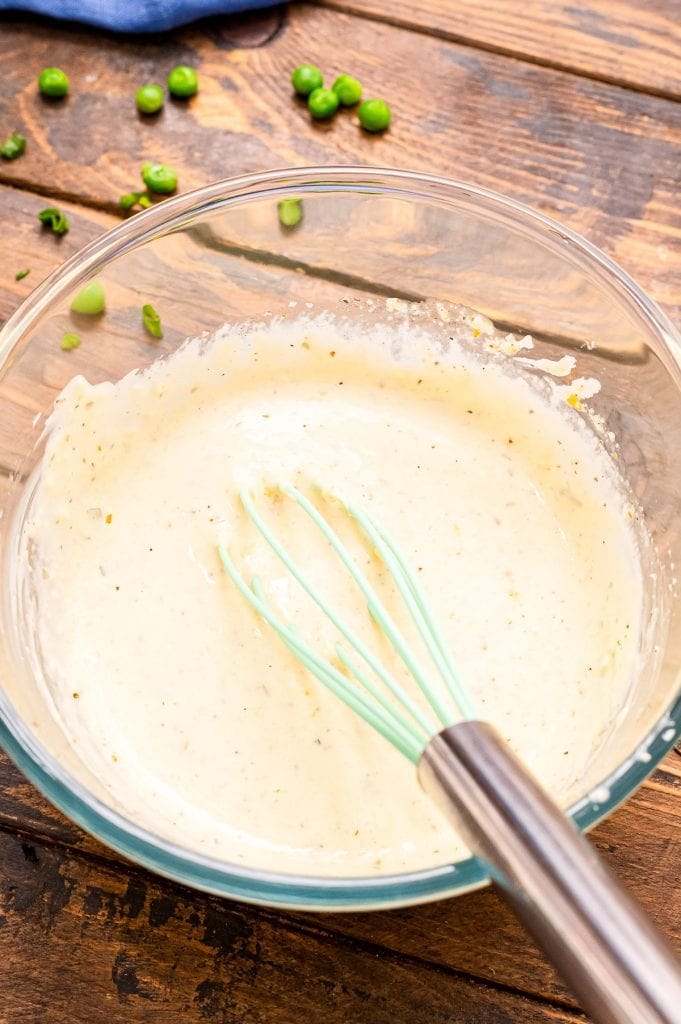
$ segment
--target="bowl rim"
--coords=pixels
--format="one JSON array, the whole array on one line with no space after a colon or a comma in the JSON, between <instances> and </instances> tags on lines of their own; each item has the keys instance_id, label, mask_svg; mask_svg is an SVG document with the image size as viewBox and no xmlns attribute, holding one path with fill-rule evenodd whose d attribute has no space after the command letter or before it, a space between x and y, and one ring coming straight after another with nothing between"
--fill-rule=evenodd
<instances>
[{"instance_id":1,"label":"bowl rim","mask_svg":"<svg viewBox=\"0 0 681 1024\"><path fill-rule=\"evenodd\" d=\"M681 382L681 338L669 319L621 267L593 244L551 218L511 198L473 184L419 172L359 165L337 165L279 169L225 179L171 198L103 233L54 270L17 308L0 331L0 372L20 338L33 326L59 296L96 274L113 258L184 225L194 212L210 206L234 204L269 195L274 199L303 188L320 191L351 191L359 187L372 192L433 202L473 200L523 222L528 230L549 232L587 258L591 268L598 268L600 283L622 294L659 336L670 372ZM453 865L391 875L350 877L306 876L244 867L201 854L159 837L107 806L61 766L15 713L4 693L0 693L0 743L17 766L58 809L91 834L127 858L173 880L218 895L286 909L334 910L368 910L417 904L468 892L490 882L484 863L475 855ZM681 735L681 691L666 712L627 760L567 811L580 829L587 831L612 812L641 785Z\"/></svg>"}]
</instances>

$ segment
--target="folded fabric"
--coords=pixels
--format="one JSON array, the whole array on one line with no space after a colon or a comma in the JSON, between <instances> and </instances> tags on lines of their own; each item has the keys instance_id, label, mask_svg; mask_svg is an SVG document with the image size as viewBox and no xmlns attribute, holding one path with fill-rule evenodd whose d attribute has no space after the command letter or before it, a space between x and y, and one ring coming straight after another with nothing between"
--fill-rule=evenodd
<instances>
[{"instance_id":1,"label":"folded fabric","mask_svg":"<svg viewBox=\"0 0 681 1024\"><path fill-rule=\"evenodd\" d=\"M157 32L173 28L204 17L225 13L231 13L274 5L279 0L0 0L0 10L23 10L65 20L77 21L118 32Z\"/></svg>"}]
</instances>

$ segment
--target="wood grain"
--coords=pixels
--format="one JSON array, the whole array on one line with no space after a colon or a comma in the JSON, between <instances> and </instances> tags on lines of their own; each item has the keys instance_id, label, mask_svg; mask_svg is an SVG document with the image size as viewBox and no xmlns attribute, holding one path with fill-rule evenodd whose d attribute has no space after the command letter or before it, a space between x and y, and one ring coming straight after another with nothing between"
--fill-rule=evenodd
<instances>
[{"instance_id":1,"label":"wood grain","mask_svg":"<svg viewBox=\"0 0 681 1024\"><path fill-rule=\"evenodd\" d=\"M652 93L677 98L681 95L681 28L678 17L678 5L672 0L657 0L644 4L631 0L591 0L590 4L534 0L519 5L503 0L457 0L456 5L447 0L423 0L417 4L403 0L318 0L322 5L379 19L506 55Z\"/></svg>"},{"instance_id":2,"label":"wood grain","mask_svg":"<svg viewBox=\"0 0 681 1024\"><path fill-rule=\"evenodd\" d=\"M389 1024L401 1020L421 1024L484 1022L491 1024L571 1024L583 1018L567 1009L466 978L454 971L390 953L372 943L329 936L300 918L283 919L279 916L188 892L128 869L95 862L13 836L0 835L0 987L3 993L2 1020L16 1024L32 1024L38 1019L57 1024L108 1024L112 1019L136 1022L162 1021L287 1024L300 1020L313 1024Z\"/></svg>"},{"instance_id":3,"label":"wood grain","mask_svg":"<svg viewBox=\"0 0 681 1024\"><path fill-rule=\"evenodd\" d=\"M283 25L266 46L228 48L195 28L165 40L140 43L91 35L61 26L41 35L17 20L1 22L0 53L5 71L0 89L0 123L23 130L30 140L24 158L0 166L1 180L113 210L120 194L135 186L143 159L164 159L178 167L182 191L233 174L277 166L335 162L383 164L443 173L504 192L562 220L613 255L676 316L681 311L678 283L681 273L681 218L677 201L681 163L681 105L328 10L305 6L291 8ZM385 137L370 137L360 131L351 113L342 114L330 125L312 124L303 106L291 96L288 79L291 67L305 55L332 76L346 66L339 53L352 53L353 68L372 92L389 96L394 110L394 125ZM141 80L162 78L168 65L181 58L198 65L202 90L188 105L169 103L154 124L135 116L132 94ZM73 95L65 103L46 106L36 94L34 78L40 68L57 54L73 79ZM414 63L429 69L426 76L413 76Z\"/></svg>"},{"instance_id":4,"label":"wood grain","mask_svg":"<svg viewBox=\"0 0 681 1024\"><path fill-rule=\"evenodd\" d=\"M268 912L269 918L299 928L309 928L328 937L341 935L392 951L396 954L550 1000L575 1006L573 998L545 959L527 938L507 908L490 889L447 901L403 910L369 914L309 915ZM635 894L681 954L681 889L672 883L681 868L681 780L676 773L681 759L675 754L668 757L651 781L623 808L596 829L591 837L609 866ZM112 872L123 860L80 830L43 799L4 755L0 755L0 831L20 834L24 842L54 845L53 858L69 860L74 852L90 855L98 866L110 862ZM176 899L189 899L182 887L165 884ZM150 885L158 884L145 872L138 873ZM2 868L2 841L0 837L0 872Z\"/></svg>"}]
</instances>

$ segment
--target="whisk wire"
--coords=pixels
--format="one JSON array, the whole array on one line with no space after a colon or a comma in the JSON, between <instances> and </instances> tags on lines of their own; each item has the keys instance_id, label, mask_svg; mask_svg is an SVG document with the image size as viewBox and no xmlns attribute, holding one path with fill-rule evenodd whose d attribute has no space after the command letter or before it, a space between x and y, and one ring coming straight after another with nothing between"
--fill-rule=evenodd
<instances>
[{"instance_id":1,"label":"whisk wire","mask_svg":"<svg viewBox=\"0 0 681 1024\"><path fill-rule=\"evenodd\" d=\"M431 706L443 725L448 725L459 715L455 708L453 711L443 704L434 690L427 675L413 654L406 640L372 586L358 567L345 546L327 521L310 501L296 488L291 485L283 485L282 490L298 504L312 519L329 542L350 573L367 600L369 613L387 637L403 662L426 696ZM360 523L371 541L381 543L379 538L370 526ZM345 503L341 502L348 513L352 514ZM413 617L416 618L412 607L408 607ZM406 595L401 588L402 597L406 599ZM413 715L413 702L409 699ZM430 736L434 731L431 726ZM384 562L386 561L379 550Z\"/></svg>"},{"instance_id":2,"label":"whisk wire","mask_svg":"<svg viewBox=\"0 0 681 1024\"><path fill-rule=\"evenodd\" d=\"M437 731L421 709L371 650L328 604L310 582L283 545L279 542L258 512L249 494L242 490L240 497L245 510L268 544L308 595L336 627L354 649L380 679L406 711L425 733L427 739ZM367 598L372 597L377 605L381 603L334 531L307 499L294 488L281 488L308 513L337 553Z\"/></svg>"},{"instance_id":3,"label":"whisk wire","mask_svg":"<svg viewBox=\"0 0 681 1024\"><path fill-rule=\"evenodd\" d=\"M271 626L294 656L324 685L411 761L417 764L425 746L438 729L376 655L335 611L311 582L259 513L249 493L242 490L240 498L246 513L275 554L306 593L338 630L369 670L358 664L340 642L336 646L336 655L347 674L316 653L293 626L278 615L268 602L260 581L256 577L249 587L226 549L219 545L218 551L224 567L236 586L258 614ZM368 613L387 638L425 696L440 722L447 727L457 717L475 717L475 708L464 687L418 581L394 541L361 510L340 501L347 514L353 518L390 574L440 677L437 687L422 668L384 604L339 537L320 511L294 485L286 484L278 488L308 514L339 558L366 599ZM405 718L394 701L408 714Z\"/></svg>"},{"instance_id":4,"label":"whisk wire","mask_svg":"<svg viewBox=\"0 0 681 1024\"><path fill-rule=\"evenodd\" d=\"M410 760L417 763L426 742L408 722L403 721L387 703L383 710L375 707L366 695L328 662L318 656L296 631L273 612L266 600L258 580L253 580L253 588L249 587L226 549L221 544L218 548L219 556L226 571L238 589L255 610L275 631L284 643L312 674Z\"/></svg>"},{"instance_id":5,"label":"whisk wire","mask_svg":"<svg viewBox=\"0 0 681 1024\"><path fill-rule=\"evenodd\" d=\"M416 623L423 639L449 693L455 703L458 715L468 720L477 718L477 709L464 684L441 632L422 588L394 540L365 513L352 506L348 506L348 512L360 524L374 544L392 574L396 584ZM443 724L452 724L450 718Z\"/></svg>"}]
</instances>

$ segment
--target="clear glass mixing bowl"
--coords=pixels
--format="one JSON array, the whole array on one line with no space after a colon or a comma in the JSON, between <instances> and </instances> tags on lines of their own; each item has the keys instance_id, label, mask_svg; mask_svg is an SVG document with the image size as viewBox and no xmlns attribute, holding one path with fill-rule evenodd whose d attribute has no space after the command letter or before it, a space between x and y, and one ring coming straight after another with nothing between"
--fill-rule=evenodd
<instances>
[{"instance_id":1,"label":"clear glass mixing bowl","mask_svg":"<svg viewBox=\"0 0 681 1024\"><path fill-rule=\"evenodd\" d=\"M661 670L641 680L632 711L613 729L610 774L570 811L581 828L588 828L611 811L643 781L677 737L680 723L681 605L675 595L674 566L681 563L681 379L679 337L665 316L616 265L582 239L520 204L472 186L425 175L364 168L312 168L241 177L172 199L126 221L77 254L36 289L9 320L0 335L0 455L3 598L0 661L0 739L12 759L55 805L93 834L134 861L191 886L255 902L298 908L365 909L416 903L464 891L486 882L485 867L474 857L454 866L397 876L343 879L302 877L250 870L184 850L130 822L97 799L71 769L75 756L57 726L43 745L32 732L33 712L41 698L22 651L16 596L7 582L15 537L12 527L26 498L26 481L41 455L41 430L56 395L76 372L93 381L113 380L175 348L185 337L213 331L225 322L286 312L291 302L351 311L356 301L396 296L419 304L425 299L458 302L479 310L508 331L533 334L540 357L576 356L576 375L597 377L603 390L589 403L619 444L619 465L644 511L658 564L648 589L652 612L662 601L668 605L668 627L661 639ZM96 275L105 285L108 312L102 318L82 318L75 328L69 306L74 293ZM150 300L162 313L165 339L154 343L140 328L140 306ZM295 229L283 229L276 214L279 199L301 198L304 219ZM76 329L84 339L78 349L64 353L58 345L63 332Z\"/></svg>"}]
</instances>

